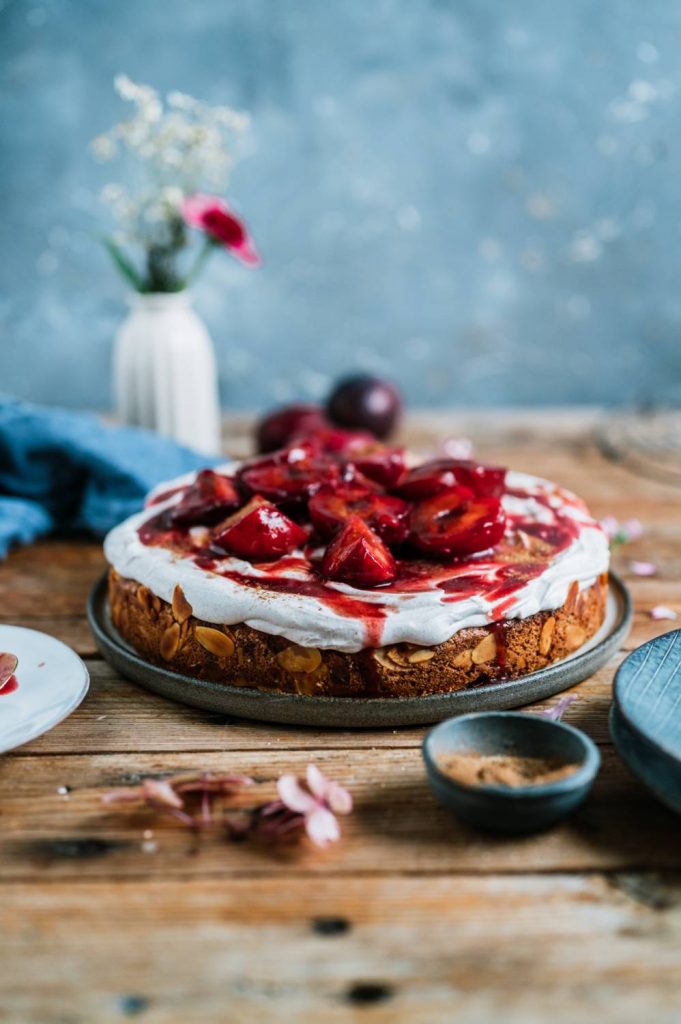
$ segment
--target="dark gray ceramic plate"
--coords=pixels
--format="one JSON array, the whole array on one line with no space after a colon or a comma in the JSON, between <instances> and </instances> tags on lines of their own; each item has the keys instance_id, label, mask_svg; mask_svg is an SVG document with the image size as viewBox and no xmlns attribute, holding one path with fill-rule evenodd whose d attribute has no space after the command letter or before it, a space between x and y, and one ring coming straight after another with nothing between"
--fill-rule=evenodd
<instances>
[{"instance_id":1,"label":"dark gray ceramic plate","mask_svg":"<svg viewBox=\"0 0 681 1024\"><path fill-rule=\"evenodd\" d=\"M611 575L606 621L593 639L574 655L547 668L520 678L460 692L405 699L375 698L366 699L306 696L240 688L197 679L153 665L140 658L115 630L109 616L105 577L94 586L88 602L88 618L100 651L109 663L123 675L160 695L190 705L235 716L286 724L354 728L390 727L430 724L454 715L471 711L515 708L555 694L583 680L604 664L623 642L631 623L632 607L628 592L617 576Z\"/></svg>"},{"instance_id":2,"label":"dark gray ceramic plate","mask_svg":"<svg viewBox=\"0 0 681 1024\"><path fill-rule=\"evenodd\" d=\"M610 722L613 739L619 752L631 769L666 804L681 814L681 630L673 630L642 645L629 655L617 672L614 685L614 700Z\"/></svg>"}]
</instances>

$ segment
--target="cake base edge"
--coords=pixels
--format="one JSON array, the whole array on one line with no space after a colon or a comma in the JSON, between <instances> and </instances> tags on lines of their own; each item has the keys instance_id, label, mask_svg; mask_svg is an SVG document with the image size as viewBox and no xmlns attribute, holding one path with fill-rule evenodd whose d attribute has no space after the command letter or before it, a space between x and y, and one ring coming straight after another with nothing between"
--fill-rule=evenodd
<instances>
[{"instance_id":1,"label":"cake base edge","mask_svg":"<svg viewBox=\"0 0 681 1024\"><path fill-rule=\"evenodd\" d=\"M139 582L121 577L114 569L109 570L108 593L113 624L124 639L147 661L186 675L228 685L304 695L344 697L414 697L457 691L530 674L575 652L595 634L605 618L608 574L602 574L590 588L580 591L576 580L571 584L565 603L558 609L540 612L525 619L508 619L482 627L466 628L438 646L426 647L405 643L348 654L332 650L300 647L285 638L265 633L242 624L223 626L196 619L180 588L176 587L172 603L164 601Z\"/></svg>"}]
</instances>

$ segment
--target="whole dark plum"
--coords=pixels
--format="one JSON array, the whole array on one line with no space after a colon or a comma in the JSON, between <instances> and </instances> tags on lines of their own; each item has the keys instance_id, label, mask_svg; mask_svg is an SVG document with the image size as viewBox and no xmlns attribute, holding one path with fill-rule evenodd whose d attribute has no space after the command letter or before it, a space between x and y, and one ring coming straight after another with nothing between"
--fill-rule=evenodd
<instances>
[{"instance_id":1,"label":"whole dark plum","mask_svg":"<svg viewBox=\"0 0 681 1024\"><path fill-rule=\"evenodd\" d=\"M299 403L277 409L266 415L259 421L256 427L256 445L259 453L267 453L286 446L291 440L328 425L323 410L317 405Z\"/></svg>"},{"instance_id":2,"label":"whole dark plum","mask_svg":"<svg viewBox=\"0 0 681 1024\"><path fill-rule=\"evenodd\" d=\"M380 378L368 375L358 375L342 379L333 390L327 401L327 414L334 423L346 428L368 430L380 439L385 439L392 431L396 425L402 411L402 398L395 385Z\"/></svg>"}]
</instances>

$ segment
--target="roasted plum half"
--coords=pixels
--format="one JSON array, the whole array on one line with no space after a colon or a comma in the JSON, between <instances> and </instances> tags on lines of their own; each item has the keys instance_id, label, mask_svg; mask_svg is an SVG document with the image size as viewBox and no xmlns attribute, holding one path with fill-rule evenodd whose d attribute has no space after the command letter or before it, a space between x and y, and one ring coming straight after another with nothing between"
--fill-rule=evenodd
<instances>
[{"instance_id":1,"label":"roasted plum half","mask_svg":"<svg viewBox=\"0 0 681 1024\"><path fill-rule=\"evenodd\" d=\"M497 545L504 535L506 519L500 501L494 497L480 497L473 495L470 490L462 488L444 492L415 505L410 515L410 541L419 550L433 557L447 557L467 555L486 550Z\"/></svg>"}]
</instances>

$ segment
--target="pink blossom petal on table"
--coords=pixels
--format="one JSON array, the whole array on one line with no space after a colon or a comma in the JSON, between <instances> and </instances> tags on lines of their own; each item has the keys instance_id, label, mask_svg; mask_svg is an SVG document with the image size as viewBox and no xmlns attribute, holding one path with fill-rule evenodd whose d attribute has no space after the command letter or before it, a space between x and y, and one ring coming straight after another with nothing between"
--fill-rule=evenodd
<instances>
[{"instance_id":1,"label":"pink blossom petal on table","mask_svg":"<svg viewBox=\"0 0 681 1024\"><path fill-rule=\"evenodd\" d=\"M112 790L102 795L102 803L106 804L142 802L145 798L143 787L139 786L137 787L123 787Z\"/></svg>"},{"instance_id":2,"label":"pink blossom petal on table","mask_svg":"<svg viewBox=\"0 0 681 1024\"><path fill-rule=\"evenodd\" d=\"M307 765L306 774L306 778L307 784L312 794L319 800L325 800L330 781L318 767L313 762Z\"/></svg>"},{"instance_id":3,"label":"pink blossom petal on table","mask_svg":"<svg viewBox=\"0 0 681 1024\"><path fill-rule=\"evenodd\" d=\"M351 794L346 788L333 781L327 795L327 804L332 811L337 814L348 814L352 811L353 805L353 799Z\"/></svg>"},{"instance_id":4,"label":"pink blossom petal on table","mask_svg":"<svg viewBox=\"0 0 681 1024\"><path fill-rule=\"evenodd\" d=\"M316 765L310 764L307 768L306 776L308 785L311 791L317 798L325 803L335 813L347 814L351 812L353 804L352 797L348 790L333 780L324 775Z\"/></svg>"},{"instance_id":5,"label":"pink blossom petal on table","mask_svg":"<svg viewBox=\"0 0 681 1024\"><path fill-rule=\"evenodd\" d=\"M340 828L337 819L327 808L320 806L315 810L306 816L305 821L306 832L311 840L318 846L324 847L330 843L336 841L340 838Z\"/></svg>"},{"instance_id":6,"label":"pink blossom petal on table","mask_svg":"<svg viewBox=\"0 0 681 1024\"><path fill-rule=\"evenodd\" d=\"M600 520L600 525L607 537L611 540L616 536L620 528L618 520L614 516L610 515Z\"/></svg>"},{"instance_id":7,"label":"pink blossom petal on table","mask_svg":"<svg viewBox=\"0 0 681 1024\"><path fill-rule=\"evenodd\" d=\"M653 563L645 561L631 561L629 564L630 571L635 575L643 577L649 577L655 575L657 571L657 566Z\"/></svg>"},{"instance_id":8,"label":"pink blossom petal on table","mask_svg":"<svg viewBox=\"0 0 681 1024\"><path fill-rule=\"evenodd\" d=\"M179 776L168 780L176 793L196 792L227 793L235 787L253 785L255 780L250 777L238 775L213 776L210 772L194 778Z\"/></svg>"},{"instance_id":9,"label":"pink blossom petal on table","mask_svg":"<svg viewBox=\"0 0 681 1024\"><path fill-rule=\"evenodd\" d=\"M657 621L668 620L672 621L677 619L678 617L677 613L672 609L663 605L659 605L652 608L649 613L650 618Z\"/></svg>"},{"instance_id":10,"label":"pink blossom petal on table","mask_svg":"<svg viewBox=\"0 0 681 1024\"><path fill-rule=\"evenodd\" d=\"M303 788L296 776L288 773L280 777L277 783L277 788L281 801L291 810L303 814L312 813L319 805L319 801Z\"/></svg>"},{"instance_id":11,"label":"pink blossom petal on table","mask_svg":"<svg viewBox=\"0 0 681 1024\"><path fill-rule=\"evenodd\" d=\"M142 787L144 798L153 806L169 809L181 810L184 805L182 798L177 794L168 781L148 778L143 780Z\"/></svg>"},{"instance_id":12,"label":"pink blossom petal on table","mask_svg":"<svg viewBox=\"0 0 681 1024\"><path fill-rule=\"evenodd\" d=\"M577 695L574 694L570 695L566 695L559 700L555 705L544 712L544 717L552 719L554 721L560 721L568 707L577 699Z\"/></svg>"},{"instance_id":13,"label":"pink blossom petal on table","mask_svg":"<svg viewBox=\"0 0 681 1024\"><path fill-rule=\"evenodd\" d=\"M643 534L644 530L641 522L637 519L633 518L626 521L623 525L623 530L626 534L629 541L633 541L639 539Z\"/></svg>"},{"instance_id":14,"label":"pink blossom petal on table","mask_svg":"<svg viewBox=\"0 0 681 1024\"><path fill-rule=\"evenodd\" d=\"M303 828L305 824L305 814L291 811L280 799L258 806L251 814L250 826L248 831L257 837L268 841L275 842L281 839L287 839L292 831Z\"/></svg>"}]
</instances>

